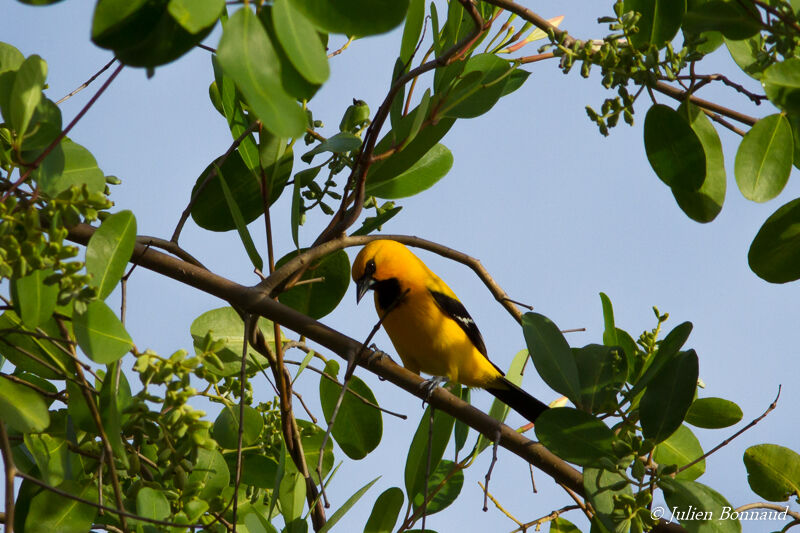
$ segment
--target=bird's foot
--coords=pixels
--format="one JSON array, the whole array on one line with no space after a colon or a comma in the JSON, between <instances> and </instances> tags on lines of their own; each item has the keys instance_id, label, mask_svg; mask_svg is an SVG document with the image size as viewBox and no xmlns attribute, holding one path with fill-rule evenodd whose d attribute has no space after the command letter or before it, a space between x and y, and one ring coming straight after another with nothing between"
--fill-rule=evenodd
<instances>
[{"instance_id":1,"label":"bird's foot","mask_svg":"<svg viewBox=\"0 0 800 533\"><path fill-rule=\"evenodd\" d=\"M429 401L430 397L434 391L438 386L442 384L447 383L448 379L442 376L436 376L420 384L420 389L426 394L423 400L423 404Z\"/></svg>"}]
</instances>

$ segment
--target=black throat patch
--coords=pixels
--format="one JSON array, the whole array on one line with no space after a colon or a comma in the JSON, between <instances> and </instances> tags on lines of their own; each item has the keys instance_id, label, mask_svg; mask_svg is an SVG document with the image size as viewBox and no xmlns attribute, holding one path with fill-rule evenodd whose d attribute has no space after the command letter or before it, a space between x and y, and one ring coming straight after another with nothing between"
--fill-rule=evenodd
<instances>
[{"instance_id":1,"label":"black throat patch","mask_svg":"<svg viewBox=\"0 0 800 533\"><path fill-rule=\"evenodd\" d=\"M381 310L389 309L401 295L401 291L399 281L395 278L390 278L385 280L376 281L373 287L378 297L378 304Z\"/></svg>"}]
</instances>

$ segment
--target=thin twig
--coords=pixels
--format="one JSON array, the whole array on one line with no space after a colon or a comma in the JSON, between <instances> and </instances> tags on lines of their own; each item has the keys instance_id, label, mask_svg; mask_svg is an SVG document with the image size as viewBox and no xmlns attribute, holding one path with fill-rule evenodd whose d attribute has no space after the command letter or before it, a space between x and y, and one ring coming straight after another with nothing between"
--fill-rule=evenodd
<instances>
[{"instance_id":1,"label":"thin twig","mask_svg":"<svg viewBox=\"0 0 800 533\"><path fill-rule=\"evenodd\" d=\"M26 170L17 181L12 184L6 191L0 200L0 202L4 202L30 175L34 170L40 166L43 161L55 147L59 145L62 140L93 105L97 100L105 91L125 65L120 64L92 97L67 126L45 149L30 165L26 165ZM21 131L20 135L25 133Z\"/></svg>"},{"instance_id":2,"label":"thin twig","mask_svg":"<svg viewBox=\"0 0 800 533\"><path fill-rule=\"evenodd\" d=\"M162 249L169 252L183 260L205 269L207 268L198 260L182 248L175 242L155 237L142 235L136 237L136 242L139 243Z\"/></svg>"},{"instance_id":3,"label":"thin twig","mask_svg":"<svg viewBox=\"0 0 800 533\"><path fill-rule=\"evenodd\" d=\"M338 55L348 48L355 38L354 36L350 36L343 46L331 53L327 56L329 59Z\"/></svg>"},{"instance_id":4,"label":"thin twig","mask_svg":"<svg viewBox=\"0 0 800 533\"><path fill-rule=\"evenodd\" d=\"M232 523L237 524L238 500L238 493L241 480L242 466L242 451L243 443L245 400L247 375L246 370L247 366L248 346L248 336L249 326L252 320L258 320L248 313L245 316L240 373L239 377L240 381L239 416L236 456L236 464L232 514Z\"/></svg>"},{"instance_id":5,"label":"thin twig","mask_svg":"<svg viewBox=\"0 0 800 533\"><path fill-rule=\"evenodd\" d=\"M56 105L59 105L87 87L108 69L116 60L116 56L107 63L97 72L86 81L77 88L56 102Z\"/></svg>"},{"instance_id":6,"label":"thin twig","mask_svg":"<svg viewBox=\"0 0 800 533\"><path fill-rule=\"evenodd\" d=\"M554 520L564 513L571 510L575 510L581 508L577 505L567 505L540 518L524 524L520 524L520 527L512 531L511 533L526 532L530 528Z\"/></svg>"},{"instance_id":7,"label":"thin twig","mask_svg":"<svg viewBox=\"0 0 800 533\"><path fill-rule=\"evenodd\" d=\"M487 487L483 485L479 480L478 482L477 482L479 486L497 508L499 510L510 519L515 522L519 526L523 526L523 524L501 505L497 499L489 492Z\"/></svg>"},{"instance_id":8,"label":"thin twig","mask_svg":"<svg viewBox=\"0 0 800 533\"><path fill-rule=\"evenodd\" d=\"M736 508L734 512L741 512L756 509L768 509L786 513L786 515L791 517L796 520L800 520L800 512L789 510L789 505L780 505L772 503L762 502L753 502L755 503L746 504Z\"/></svg>"},{"instance_id":9,"label":"thin twig","mask_svg":"<svg viewBox=\"0 0 800 533\"><path fill-rule=\"evenodd\" d=\"M492 459L489 467L485 476L485 481L484 500L483 511L486 512L488 511L488 503L487 499L489 494L488 491L489 483L491 478L491 474L497 461L497 451L500 443L501 435L501 431L498 425L498 429L494 439L493 440L492 455Z\"/></svg>"},{"instance_id":10,"label":"thin twig","mask_svg":"<svg viewBox=\"0 0 800 533\"><path fill-rule=\"evenodd\" d=\"M781 385L779 385L778 393L773 401L765 411L765 412L738 431L704 454L687 464L679 468L676 472L676 474L681 472L687 469L706 458L728 444L733 440L754 426L767 416L769 413L777 407L777 403L781 392Z\"/></svg>"}]
</instances>

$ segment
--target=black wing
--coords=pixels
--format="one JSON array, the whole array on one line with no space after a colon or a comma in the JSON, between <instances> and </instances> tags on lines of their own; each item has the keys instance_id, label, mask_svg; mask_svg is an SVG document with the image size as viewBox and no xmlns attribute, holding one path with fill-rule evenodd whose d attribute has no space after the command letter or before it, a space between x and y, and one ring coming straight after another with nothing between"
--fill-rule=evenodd
<instances>
[{"instance_id":1,"label":"black wing","mask_svg":"<svg viewBox=\"0 0 800 533\"><path fill-rule=\"evenodd\" d=\"M461 302L440 292L429 290L430 293L443 312L457 323L462 328L478 351L488 358L486 347L478 327Z\"/></svg>"}]
</instances>

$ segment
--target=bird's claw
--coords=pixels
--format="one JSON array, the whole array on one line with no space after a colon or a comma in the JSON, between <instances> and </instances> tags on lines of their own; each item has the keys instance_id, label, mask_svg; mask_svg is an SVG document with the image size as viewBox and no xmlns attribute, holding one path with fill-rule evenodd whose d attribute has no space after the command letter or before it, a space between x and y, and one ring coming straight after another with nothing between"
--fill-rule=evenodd
<instances>
[{"instance_id":1,"label":"bird's claw","mask_svg":"<svg viewBox=\"0 0 800 533\"><path fill-rule=\"evenodd\" d=\"M447 378L440 376L436 376L420 384L420 388L425 394L423 401L423 404L429 401L430 398L434 391L438 386L447 382Z\"/></svg>"}]
</instances>

